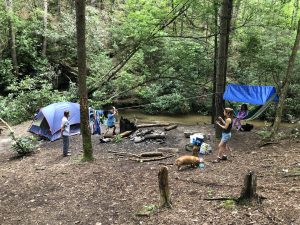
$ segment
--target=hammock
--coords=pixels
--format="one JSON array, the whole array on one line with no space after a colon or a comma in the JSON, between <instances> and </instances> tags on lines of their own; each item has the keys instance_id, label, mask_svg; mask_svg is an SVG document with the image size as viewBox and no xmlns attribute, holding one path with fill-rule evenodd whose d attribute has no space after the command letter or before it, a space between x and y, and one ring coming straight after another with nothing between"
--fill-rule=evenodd
<instances>
[{"instance_id":1,"label":"hammock","mask_svg":"<svg viewBox=\"0 0 300 225\"><path fill-rule=\"evenodd\" d=\"M276 92L274 95L270 97L268 101L263 105L259 106L261 107L257 109L255 113L251 113L253 114L249 116L249 113L247 117L248 118L243 119L246 121L254 120L255 119L261 115L272 103L277 95Z\"/></svg>"},{"instance_id":2,"label":"hammock","mask_svg":"<svg viewBox=\"0 0 300 225\"><path fill-rule=\"evenodd\" d=\"M232 84L228 84L224 93L223 98L225 101L226 99L233 109L235 108L231 102L241 102L258 105L255 109L251 110L248 114L243 120L249 121L255 119L261 115L270 105L273 101L278 103L278 96L277 96L275 87L271 86L260 86L246 85ZM234 113L236 117L238 112L238 111L234 109Z\"/></svg>"},{"instance_id":3,"label":"hammock","mask_svg":"<svg viewBox=\"0 0 300 225\"><path fill-rule=\"evenodd\" d=\"M254 108L253 110L249 111L247 116L242 119L242 120L246 121L250 121L255 119L261 115L270 105L274 100L277 95L276 96L276 92L274 95L269 98L267 102L264 105L260 105ZM238 111L232 103L228 101L230 107L234 109L234 113L235 117L237 116L238 112Z\"/></svg>"}]
</instances>

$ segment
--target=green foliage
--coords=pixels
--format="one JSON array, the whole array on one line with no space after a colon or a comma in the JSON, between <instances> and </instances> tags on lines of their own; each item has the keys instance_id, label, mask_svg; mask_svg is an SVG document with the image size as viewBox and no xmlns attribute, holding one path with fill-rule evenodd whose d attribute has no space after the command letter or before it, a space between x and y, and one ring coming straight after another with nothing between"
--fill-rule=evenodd
<instances>
[{"instance_id":1,"label":"green foliage","mask_svg":"<svg viewBox=\"0 0 300 225\"><path fill-rule=\"evenodd\" d=\"M223 203L223 207L227 209L230 209L234 207L235 205L235 201L231 199L227 200L226 199Z\"/></svg>"},{"instance_id":2,"label":"green foliage","mask_svg":"<svg viewBox=\"0 0 300 225\"><path fill-rule=\"evenodd\" d=\"M37 147L36 138L32 136L26 137L22 136L24 137L21 137L15 138L14 142L12 146L12 151L16 152L20 156L24 156L33 153Z\"/></svg>"},{"instance_id":3,"label":"green foliage","mask_svg":"<svg viewBox=\"0 0 300 225\"><path fill-rule=\"evenodd\" d=\"M67 101L75 97L68 93L61 93L56 90L54 91L50 82L41 78L40 79L27 77L20 82L13 82L8 88L11 93L6 97L0 97L0 105L2 110L0 112L0 116L13 124L17 124L26 120L33 118L34 113L39 109L51 103L61 101Z\"/></svg>"},{"instance_id":4,"label":"green foliage","mask_svg":"<svg viewBox=\"0 0 300 225\"><path fill-rule=\"evenodd\" d=\"M89 104L99 109L105 104L129 98L139 98L142 104L148 104L146 111L152 113L177 113L198 112L209 115L211 107L212 81L214 61L214 36L218 31L214 23L214 1L191 1L186 6L186 11L162 30L158 30L173 18L186 0L163 0L159 1L149 0L130 0L126 1L106 1L103 10L93 6L86 7L86 34L88 75L87 82L89 92ZM74 8L62 0L61 15L57 15L55 2L49 2L48 23L48 30L44 32L43 17L43 6L41 2L15 0L14 11L11 15L6 12L4 3L0 5L0 93L6 97L0 97L1 116L13 123L18 123L31 117L37 109L55 101L74 101L78 100L76 76L70 78L68 73L59 70L62 64L77 71L76 28ZM295 12L294 1L264 1L257 5L257 1L240 1L240 6L233 19L234 27L230 36L230 43L227 82L261 85L280 85L286 73L288 58L295 34L294 30L300 15ZM296 63L294 76L290 80L291 85L285 102L284 115L290 114L299 118L300 107L299 63ZM16 43L20 77L16 78L13 74L9 42L9 30L8 17L12 18L16 33ZM136 47L138 50L115 76L110 74L112 67L125 59ZM64 92L59 92L53 82L68 77L71 82L68 91L65 85L57 87ZM47 39L47 52L46 57L41 56L42 41L45 32ZM270 120L274 115L275 105L267 110L261 118ZM207 98L193 98L207 93Z\"/></svg>"},{"instance_id":5,"label":"green foliage","mask_svg":"<svg viewBox=\"0 0 300 225\"><path fill-rule=\"evenodd\" d=\"M150 101L150 104L145 107L146 112L153 114L164 112L165 113L167 112L172 114L179 113L186 113L190 110L189 102L179 93L174 92L174 93L167 94L165 95L159 96L159 93L155 93L155 98L153 95L152 98L155 101ZM151 89L150 87L148 90Z\"/></svg>"},{"instance_id":6,"label":"green foliage","mask_svg":"<svg viewBox=\"0 0 300 225\"><path fill-rule=\"evenodd\" d=\"M136 213L135 215L138 216L149 216L157 211L158 207L156 205L152 204L147 204L149 205L145 205L142 210Z\"/></svg>"},{"instance_id":7,"label":"green foliage","mask_svg":"<svg viewBox=\"0 0 300 225\"><path fill-rule=\"evenodd\" d=\"M114 135L113 142L118 143L122 141L122 136L119 134L118 133L115 137Z\"/></svg>"}]
</instances>

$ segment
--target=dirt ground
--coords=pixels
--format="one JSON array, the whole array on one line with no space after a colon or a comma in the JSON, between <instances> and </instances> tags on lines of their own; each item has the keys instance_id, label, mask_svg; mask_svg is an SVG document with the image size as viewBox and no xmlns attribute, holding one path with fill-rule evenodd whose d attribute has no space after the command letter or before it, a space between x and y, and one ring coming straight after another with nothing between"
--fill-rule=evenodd
<instances>
[{"instance_id":1,"label":"dirt ground","mask_svg":"<svg viewBox=\"0 0 300 225\"><path fill-rule=\"evenodd\" d=\"M150 141L135 144L128 138L116 143L99 143L99 136L92 136L95 160L90 163L81 163L81 139L79 135L71 137L72 157L62 157L62 140L51 142L43 141L35 154L21 158L14 158L15 154L8 149L8 142L4 134L0 134L0 224L5 225L15 224L20 225L47 224L51 225L64 224L104 225L111 224L138 225L145 224L179 225L192 224L258 224L274 224L293 225L300 224L300 144L295 140L284 140L279 143L259 147L260 137L254 132L233 132L233 137L230 144L232 151L229 160L216 164L210 163L215 157L216 151L211 155L205 156L205 169L193 168L187 168L180 171L173 164L177 156L160 161L148 162L139 162L131 161L128 156L121 157L108 151L127 152L137 154L143 152L154 151L162 147L170 147L180 149L179 155L192 154L184 149L189 140L183 136L184 131L197 131L211 135L209 143L215 146L216 142L213 137L213 130L210 125L196 126L180 126L176 129L167 132L165 142ZM248 170L254 170L257 175L257 193L266 198L261 204L236 205L231 201L209 201L205 198L232 197L239 197L242 188L244 177ZM169 170L169 181L172 204L172 209L155 209L150 216L139 216L135 214L146 207L150 208L159 204L158 178L158 171L163 165L167 165ZM25 134L29 124L25 123L15 127L16 132Z\"/></svg>"}]
</instances>

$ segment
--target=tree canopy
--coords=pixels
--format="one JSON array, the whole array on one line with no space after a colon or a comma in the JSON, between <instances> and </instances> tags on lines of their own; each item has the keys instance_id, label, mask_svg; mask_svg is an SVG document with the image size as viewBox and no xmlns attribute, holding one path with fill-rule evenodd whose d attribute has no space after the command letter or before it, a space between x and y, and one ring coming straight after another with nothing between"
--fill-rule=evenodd
<instances>
[{"instance_id":1,"label":"tree canopy","mask_svg":"<svg viewBox=\"0 0 300 225\"><path fill-rule=\"evenodd\" d=\"M109 103L128 105L149 104L143 109L150 113L168 112L175 113L199 112L203 114L212 114L211 96L213 92L215 51L216 46L215 39L220 33L220 9L222 1L170 0L151 0L101 1L87 1L86 14L87 83L89 105L96 107ZM15 123L32 117L33 112L51 102L64 100L79 101L78 88L78 69L76 45L75 1L63 0L55 1L47 0L47 11L43 0L36 1L4 0L0 5L0 101L1 109L0 116ZM254 0L244 1L236 0L233 6L229 43L227 69L227 82L254 85L274 85L278 90L282 87L295 37L299 18L299 7L298 0L271 0L258 1ZM300 97L299 55L297 55L294 68L289 80L290 84L284 104L284 115L289 114L299 117ZM268 119L274 117L275 110L273 105L263 116ZM12 56L13 46L16 53L16 60Z\"/></svg>"}]
</instances>

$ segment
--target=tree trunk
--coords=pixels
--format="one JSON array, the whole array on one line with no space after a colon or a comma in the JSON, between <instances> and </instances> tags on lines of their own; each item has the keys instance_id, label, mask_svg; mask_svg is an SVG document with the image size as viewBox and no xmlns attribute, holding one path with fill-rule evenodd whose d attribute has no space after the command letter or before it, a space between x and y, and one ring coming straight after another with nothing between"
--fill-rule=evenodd
<instances>
[{"instance_id":1,"label":"tree trunk","mask_svg":"<svg viewBox=\"0 0 300 225\"><path fill-rule=\"evenodd\" d=\"M176 20L174 20L173 23L173 33L176 37L177 35L177 29ZM174 0L171 0L171 2L172 12L174 9Z\"/></svg>"},{"instance_id":2,"label":"tree trunk","mask_svg":"<svg viewBox=\"0 0 300 225\"><path fill-rule=\"evenodd\" d=\"M104 10L105 9L104 4L104 0L100 0L99 2L99 6L100 10Z\"/></svg>"},{"instance_id":3,"label":"tree trunk","mask_svg":"<svg viewBox=\"0 0 300 225\"><path fill-rule=\"evenodd\" d=\"M57 0L57 19L60 20L61 16L61 0Z\"/></svg>"},{"instance_id":4,"label":"tree trunk","mask_svg":"<svg viewBox=\"0 0 300 225\"><path fill-rule=\"evenodd\" d=\"M229 36L230 28L230 24L232 13L232 4L233 0L223 0L221 8L220 23L220 33L219 44L217 64L216 88L216 96L215 100L216 110L216 117L219 116L223 116L224 105L223 94L225 89L226 77L227 68L228 52ZM216 137L220 138L222 130L218 125L216 128Z\"/></svg>"},{"instance_id":5,"label":"tree trunk","mask_svg":"<svg viewBox=\"0 0 300 225\"><path fill-rule=\"evenodd\" d=\"M76 0L76 18L77 40L77 45L78 67L78 80L80 100L80 125L82 137L84 155L83 156L84 160L88 161L93 159L93 151L92 146L90 128L89 129L88 106L87 91L86 82L86 54L85 31L85 0Z\"/></svg>"},{"instance_id":6,"label":"tree trunk","mask_svg":"<svg viewBox=\"0 0 300 225\"><path fill-rule=\"evenodd\" d=\"M236 25L237 17L238 17L241 4L241 0L237 0L234 8L233 9L233 15L232 22L232 26L234 29Z\"/></svg>"},{"instance_id":7,"label":"tree trunk","mask_svg":"<svg viewBox=\"0 0 300 225\"><path fill-rule=\"evenodd\" d=\"M166 207L171 208L170 192L169 188L168 179L168 168L164 166L164 167L161 168L158 174L158 179L160 195L160 206L162 207Z\"/></svg>"},{"instance_id":8,"label":"tree trunk","mask_svg":"<svg viewBox=\"0 0 300 225\"><path fill-rule=\"evenodd\" d=\"M213 86L212 105L212 109L211 113L212 113L211 119L211 123L214 124L216 119L216 106L215 102L216 94L216 83L217 65L218 47L218 37L216 34L214 37L214 62L213 81ZM213 4L214 10L214 25L215 29L214 32L215 34L218 30L218 1L215 0Z\"/></svg>"},{"instance_id":9,"label":"tree trunk","mask_svg":"<svg viewBox=\"0 0 300 225\"><path fill-rule=\"evenodd\" d=\"M16 49L16 44L15 29L13 23L13 1L11 0L6 0L6 10L8 13L8 22L9 28L10 40L11 54L13 66L13 72L18 78L19 74L18 65Z\"/></svg>"},{"instance_id":10,"label":"tree trunk","mask_svg":"<svg viewBox=\"0 0 300 225\"><path fill-rule=\"evenodd\" d=\"M298 16L299 4L299 0L295 0L294 3L293 16L292 14L291 26L294 27L296 20Z\"/></svg>"},{"instance_id":11,"label":"tree trunk","mask_svg":"<svg viewBox=\"0 0 300 225\"><path fill-rule=\"evenodd\" d=\"M271 136L274 138L278 131L280 126L284 103L289 88L291 76L292 76L295 62L298 49L299 49L300 37L300 18L298 22L297 32L294 44L291 55L290 55L287 69L286 76L285 76L282 89L280 90L279 101L276 111L275 120L272 128L272 132Z\"/></svg>"},{"instance_id":12,"label":"tree trunk","mask_svg":"<svg viewBox=\"0 0 300 225\"><path fill-rule=\"evenodd\" d=\"M42 56L45 57L46 57L47 42L46 31L47 33L48 17L48 1L46 0L44 0L44 12L43 21L44 29L42 49Z\"/></svg>"},{"instance_id":13,"label":"tree trunk","mask_svg":"<svg viewBox=\"0 0 300 225\"><path fill-rule=\"evenodd\" d=\"M256 189L257 185L257 178L255 173L251 171L249 173L245 175L244 181L244 185L242 189L241 194L239 198L239 201L247 200L250 201L254 199L257 199Z\"/></svg>"}]
</instances>

